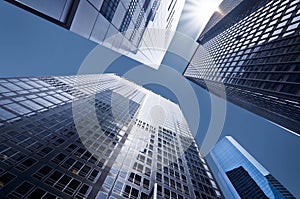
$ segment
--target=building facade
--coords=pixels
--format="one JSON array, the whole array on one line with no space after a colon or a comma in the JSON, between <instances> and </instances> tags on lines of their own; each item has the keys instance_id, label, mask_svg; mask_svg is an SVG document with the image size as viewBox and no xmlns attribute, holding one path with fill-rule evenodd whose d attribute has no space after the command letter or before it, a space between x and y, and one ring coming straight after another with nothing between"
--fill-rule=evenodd
<instances>
[{"instance_id":1,"label":"building facade","mask_svg":"<svg viewBox=\"0 0 300 199\"><path fill-rule=\"evenodd\" d=\"M300 134L300 38L300 2L296 0L247 0L239 1L225 0L220 6L221 14L215 14L198 40L200 44L184 73L184 76L204 88L221 97L225 97L219 88L225 85L226 96L229 101L269 120L282 127L286 128L295 133ZM222 15L223 6L226 6ZM232 4L232 9L227 8Z\"/></svg>"},{"instance_id":2,"label":"building facade","mask_svg":"<svg viewBox=\"0 0 300 199\"><path fill-rule=\"evenodd\" d=\"M223 198L210 170L201 154L178 105L135 84L112 74L87 75L27 78L10 78L0 79L0 158L0 192L1 198L135 198Z\"/></svg>"},{"instance_id":3,"label":"building facade","mask_svg":"<svg viewBox=\"0 0 300 199\"><path fill-rule=\"evenodd\" d=\"M215 145L210 154L214 162L217 167L217 174L220 178L219 180L222 184L224 189L231 194L230 197L233 198L277 198L275 199L283 198L296 198L277 180L258 162L238 143L230 136L226 136Z\"/></svg>"},{"instance_id":4,"label":"building facade","mask_svg":"<svg viewBox=\"0 0 300 199\"><path fill-rule=\"evenodd\" d=\"M201 33L200 38L205 34L220 21L222 20L222 18L232 11L235 7L239 5L243 0L223 0L219 6L219 10L215 11L209 20L207 24Z\"/></svg>"},{"instance_id":5,"label":"building facade","mask_svg":"<svg viewBox=\"0 0 300 199\"><path fill-rule=\"evenodd\" d=\"M60 0L46 1L24 0L6 0L6 1L41 17L88 39L134 59L147 65L158 68L173 37L173 33L177 27L185 1L165 0L72 0Z\"/></svg>"}]
</instances>

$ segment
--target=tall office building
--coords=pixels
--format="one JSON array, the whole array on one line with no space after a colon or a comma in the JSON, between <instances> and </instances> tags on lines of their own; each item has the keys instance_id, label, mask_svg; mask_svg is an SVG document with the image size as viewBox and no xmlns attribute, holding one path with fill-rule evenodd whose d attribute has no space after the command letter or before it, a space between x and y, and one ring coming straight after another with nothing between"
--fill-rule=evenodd
<instances>
[{"instance_id":1,"label":"tall office building","mask_svg":"<svg viewBox=\"0 0 300 199\"><path fill-rule=\"evenodd\" d=\"M210 153L213 160L217 167L217 173L219 180L220 185L222 184L223 189L224 193L229 191L230 196L227 197L236 198L274 198L278 199L291 198L296 198L281 184L259 163L238 143L230 136L226 136L221 140L217 143Z\"/></svg>"},{"instance_id":2,"label":"tall office building","mask_svg":"<svg viewBox=\"0 0 300 199\"><path fill-rule=\"evenodd\" d=\"M220 88L225 84L227 99L231 102L244 108L296 133L300 134L300 31L300 2L297 0L247 0L239 1L225 0L221 5L226 5L225 11L216 21L212 18L207 27L200 37L198 41L200 45L185 71L184 76L204 88L221 97L225 97ZM222 13L223 7L221 6L219 11ZM233 9L228 8L232 4Z\"/></svg>"},{"instance_id":3,"label":"tall office building","mask_svg":"<svg viewBox=\"0 0 300 199\"><path fill-rule=\"evenodd\" d=\"M209 20L207 24L201 33L200 38L212 28L225 16L230 12L244 0L223 0L219 6L219 10L218 8L217 11L215 11Z\"/></svg>"},{"instance_id":4,"label":"tall office building","mask_svg":"<svg viewBox=\"0 0 300 199\"><path fill-rule=\"evenodd\" d=\"M101 75L89 75L25 78L10 78L0 79L0 192L1 198L109 198L176 198L223 198L206 162L199 152L198 148L178 105L135 84L112 74Z\"/></svg>"},{"instance_id":5,"label":"tall office building","mask_svg":"<svg viewBox=\"0 0 300 199\"><path fill-rule=\"evenodd\" d=\"M88 39L100 44L152 67L158 68L173 37L173 33L177 27L185 1L185 0L178 1L174 0L81 0L53 0L49 1L45 0L40 1L32 0L5 0L19 7L44 18L56 24Z\"/></svg>"}]
</instances>

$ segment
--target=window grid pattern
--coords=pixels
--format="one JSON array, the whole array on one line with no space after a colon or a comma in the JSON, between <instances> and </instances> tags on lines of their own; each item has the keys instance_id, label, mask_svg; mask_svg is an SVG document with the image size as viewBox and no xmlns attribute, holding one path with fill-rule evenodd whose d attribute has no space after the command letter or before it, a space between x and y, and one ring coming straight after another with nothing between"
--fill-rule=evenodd
<instances>
[{"instance_id":1,"label":"window grid pattern","mask_svg":"<svg viewBox=\"0 0 300 199\"><path fill-rule=\"evenodd\" d=\"M158 182L159 198L197 198L199 193L204 198L218 198L222 197L205 161L201 156L187 125L172 119L165 122L164 126L155 126L140 119L136 115L146 95L144 90L138 90L131 84L120 83L116 76L107 74L108 75L92 75L7 79L0 79L6 91L0 95L2 104L0 107L4 109L6 104L40 98L56 105L44 104L45 111L34 110L32 115L19 115L19 119L11 120L2 120L0 143L0 195L10 198L76 198L80 199L100 197L146 198L153 193L154 182ZM95 112L100 125L92 123L89 117L91 111L84 108L88 103L95 106ZM24 83L30 85L34 85L37 89L33 91L31 87L20 89L20 91L28 91L20 94L16 86ZM79 110L80 118L73 118L72 111L74 107ZM112 97L113 95L117 105L111 110ZM129 112L124 107L124 102L128 98ZM206 187L196 193L199 186ZM5 95L11 92L15 95ZM194 180L198 184L191 184ZM20 100L12 100L16 97ZM95 98L91 97L95 93ZM191 160L191 164L186 163Z\"/></svg>"},{"instance_id":2,"label":"window grid pattern","mask_svg":"<svg viewBox=\"0 0 300 199\"><path fill-rule=\"evenodd\" d=\"M125 158L123 152L116 160L116 164L113 165L110 173L107 177L103 185L103 189L98 195L105 196L110 194L114 197L122 196L126 198L146 198L153 193L154 183L157 183L158 198L220 198L221 194L211 173L205 161L201 156L198 148L192 137L178 134L161 126L157 129L144 121L136 119L135 123L135 127L149 134L141 139L145 141L145 143L130 136L128 140L134 140L126 142L123 149L135 158ZM139 151L132 149L140 149Z\"/></svg>"},{"instance_id":3,"label":"window grid pattern","mask_svg":"<svg viewBox=\"0 0 300 199\"><path fill-rule=\"evenodd\" d=\"M135 12L136 6L138 6L137 3L138 5L138 0L131 0L128 8L124 17L120 28L119 29L120 32L122 33L126 31L127 31L128 27L130 23L134 12Z\"/></svg>"},{"instance_id":4,"label":"window grid pattern","mask_svg":"<svg viewBox=\"0 0 300 199\"><path fill-rule=\"evenodd\" d=\"M80 198L95 197L99 189L99 184L103 183L99 176L106 175L103 171L107 164L111 161L113 152L117 147L122 145L121 139L125 135L123 128L128 128L139 106L137 102L129 101L130 117L123 117L124 111L120 112L121 107L116 107L115 114L120 114L119 116L123 119L116 122L113 117L110 103L113 92L109 89L96 94L95 101L89 98L90 94L94 92L93 87L100 91L106 88L105 82L111 87L115 85L118 81L112 81L112 77L104 78L99 81L99 76L88 75L88 77L84 76L62 77L46 77L32 80L28 79L23 80L28 84L31 84L39 88L40 85L51 88L53 93L49 93L47 88L42 96L50 96L57 95L56 90L62 91L60 95L69 97L66 102L53 107L49 107L44 111L35 110L35 114L23 116L13 121L5 120L1 128L0 153L1 158L0 165L0 180L1 186L0 191L0 195L6 195L10 198L18 198L22 197L35 198L56 198L60 197L67 198ZM96 110L96 114L101 125L101 132L99 126L94 126L87 124L88 120L78 119L84 123L79 123L79 127L83 125L91 128L86 128L86 132L79 137L76 131L74 121L72 117L72 104L70 103L73 98L73 100L86 99L90 103L95 103ZM1 81L11 90L19 88L13 86L21 84L16 79L2 79ZM76 92L72 85L76 84L79 79L82 83L78 85L80 92ZM26 95L32 95L31 90L26 93L20 95L26 100ZM2 97L7 101L12 101L12 98L7 98L5 94L10 92L6 91ZM143 95L134 92L137 99L143 99ZM124 97L120 96L116 96L117 100L124 101ZM82 144L91 140L95 141L89 145ZM100 88L91 85L96 83L99 84ZM82 115L83 117L87 114L83 109ZM21 98L18 93L16 93L16 97ZM121 89L117 85L114 89ZM90 146L89 151L85 146ZM8 82L14 82L8 86ZM60 98L50 99L54 101ZM102 153L95 153L100 150ZM3 102L3 107L7 104ZM80 103L75 105L80 107Z\"/></svg>"},{"instance_id":5,"label":"window grid pattern","mask_svg":"<svg viewBox=\"0 0 300 199\"><path fill-rule=\"evenodd\" d=\"M100 10L100 12L110 23L112 20L114 15L120 1L121 0L104 0Z\"/></svg>"},{"instance_id":6,"label":"window grid pattern","mask_svg":"<svg viewBox=\"0 0 300 199\"><path fill-rule=\"evenodd\" d=\"M205 88L206 84L210 84L214 93L220 95L218 91L219 83L225 84L227 98L235 103L251 110L256 109L262 109L261 111L255 110L258 114L268 114L267 119L271 119L273 114L279 114L286 120L294 121L299 123L300 99L300 55L300 39L299 35L300 31L300 3L296 0L283 0L279 1L261 1L253 8L248 8L251 12L241 18L238 18L229 25L224 23L225 29L212 36L206 35L211 39L202 38L203 46L198 48L184 75ZM278 119L272 119L281 125L287 127L286 122L279 122ZM253 107L245 107L247 103L253 104ZM292 131L298 131L296 126ZM266 109L269 113L263 113Z\"/></svg>"},{"instance_id":7,"label":"window grid pattern","mask_svg":"<svg viewBox=\"0 0 300 199\"><path fill-rule=\"evenodd\" d=\"M153 31L169 29L172 31L176 30L185 1L157 0L70 0L50 1L46 3L40 3L35 1L25 0L4 0L25 10L48 20L81 36L111 49L117 52L127 56L147 65L151 62L157 62L160 64L165 54L166 49L174 35L165 33L166 43L165 50L159 52L148 46L155 46L155 42L160 41L160 33L155 33L145 34L145 30Z\"/></svg>"}]
</instances>

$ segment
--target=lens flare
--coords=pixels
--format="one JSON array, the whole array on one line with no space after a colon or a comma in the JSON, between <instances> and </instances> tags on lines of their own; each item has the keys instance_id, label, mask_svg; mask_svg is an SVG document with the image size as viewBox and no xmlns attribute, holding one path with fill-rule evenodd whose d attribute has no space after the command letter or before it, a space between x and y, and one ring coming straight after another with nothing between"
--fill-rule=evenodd
<instances>
[{"instance_id":1,"label":"lens flare","mask_svg":"<svg viewBox=\"0 0 300 199\"><path fill-rule=\"evenodd\" d=\"M209 19L215 11L216 12L222 13L219 7L219 4L223 1L221 0L187 0L185 5L180 19L181 23L180 29L176 29L179 31L184 33L188 30L191 33L195 33L190 35L194 36L199 36L201 32L204 28Z\"/></svg>"}]
</instances>

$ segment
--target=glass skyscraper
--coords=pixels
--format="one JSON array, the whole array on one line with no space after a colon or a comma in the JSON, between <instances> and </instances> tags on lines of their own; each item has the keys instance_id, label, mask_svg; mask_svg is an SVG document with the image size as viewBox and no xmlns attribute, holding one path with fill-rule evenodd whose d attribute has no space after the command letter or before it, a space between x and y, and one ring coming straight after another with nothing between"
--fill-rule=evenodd
<instances>
[{"instance_id":1,"label":"glass skyscraper","mask_svg":"<svg viewBox=\"0 0 300 199\"><path fill-rule=\"evenodd\" d=\"M238 143L230 136L226 136L221 140L215 146L210 153L213 160L217 167L217 172L216 172L219 177L219 183L223 185L222 187L231 194L230 197L235 198L274 198L278 199L291 198L296 198L281 184L259 163Z\"/></svg>"},{"instance_id":2,"label":"glass skyscraper","mask_svg":"<svg viewBox=\"0 0 300 199\"><path fill-rule=\"evenodd\" d=\"M50 0L52 1L42 0L38 1L34 0L6 0L6 1L35 14L75 33L127 56L152 67L158 68L173 37L173 33L177 27L185 1L169 0L76 0Z\"/></svg>"},{"instance_id":3,"label":"glass skyscraper","mask_svg":"<svg viewBox=\"0 0 300 199\"><path fill-rule=\"evenodd\" d=\"M99 198L179 198L222 198L222 195L205 160L201 155L182 113L178 105L114 74L94 75L55 76L32 78L0 78L0 198Z\"/></svg>"},{"instance_id":4,"label":"glass skyscraper","mask_svg":"<svg viewBox=\"0 0 300 199\"><path fill-rule=\"evenodd\" d=\"M225 16L230 12L244 0L223 0L219 6L220 10L219 10L214 13L213 14L209 20L207 24L201 33L200 38L205 34L220 21L221 21L224 16Z\"/></svg>"},{"instance_id":5,"label":"glass skyscraper","mask_svg":"<svg viewBox=\"0 0 300 199\"><path fill-rule=\"evenodd\" d=\"M226 90L227 99L231 102L263 117L275 123L296 133L300 134L300 25L300 4L299 0L246 0L240 1L228 0L224 0L220 7L220 12L213 15L207 26L198 41L200 44L184 73L184 76L204 88L221 97L224 97L221 87L224 85Z\"/></svg>"}]
</instances>

